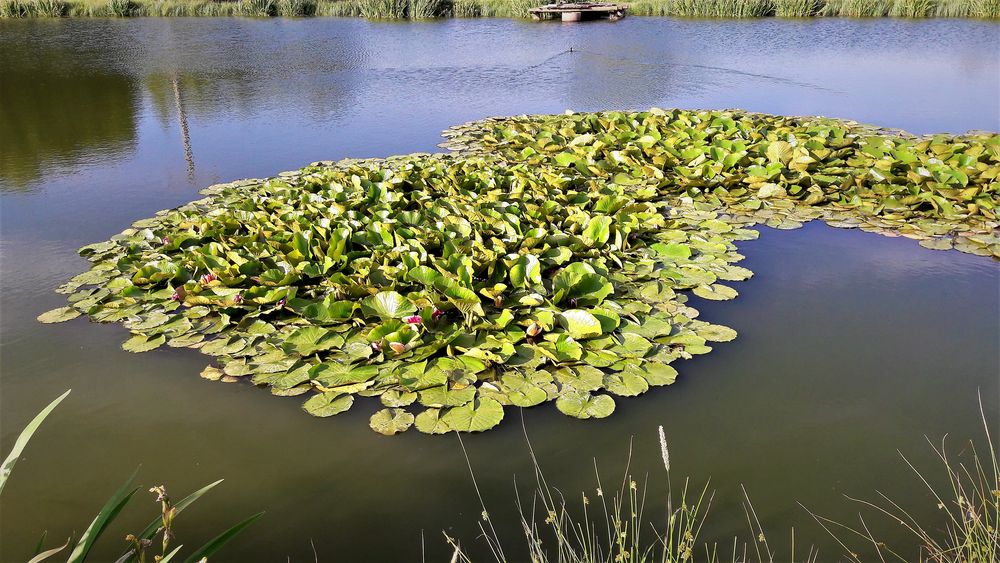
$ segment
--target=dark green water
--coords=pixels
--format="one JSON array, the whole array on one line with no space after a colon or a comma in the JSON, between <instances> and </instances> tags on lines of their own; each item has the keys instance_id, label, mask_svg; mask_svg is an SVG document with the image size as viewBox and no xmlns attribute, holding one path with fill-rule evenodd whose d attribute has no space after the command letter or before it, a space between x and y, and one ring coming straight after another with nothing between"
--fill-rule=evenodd
<instances>
[{"instance_id":1,"label":"dark green water","mask_svg":"<svg viewBox=\"0 0 1000 563\"><path fill-rule=\"evenodd\" d=\"M474 527L481 511L455 437L377 436L366 425L377 405L365 402L335 419L315 420L299 410L301 399L279 399L250 386L214 384L196 377L208 359L194 351L164 350L136 356L119 350L126 330L80 319L61 325L40 325L33 317L63 302L52 289L87 266L75 248L111 236L138 219L195 198L197 190L211 183L293 169L314 160L432 150L446 126L491 115L663 106L746 109L776 113L830 115L921 133L1000 128L999 24L969 21L817 20L706 21L630 18L614 24L545 25L499 20L397 24L344 20L176 19L0 22L0 418L3 452L37 410L68 387L74 391L35 437L7 487L0 508L0 561L25 561L43 529L53 543L85 528L96 510L138 463L143 486L164 483L178 496L223 476L227 481L181 517L178 541L197 546L224 526L262 508L268 515L215 561L312 561L311 538L323 561L419 561L423 533L428 561L448 560L442 529L486 557ZM795 528L797 546L816 543L827 561L840 553L797 503L845 521L858 511L842 494L873 498L877 489L901 500L919 517L936 518L938 510L900 460L896 449L931 471L936 469L923 435L960 442L981 436L977 391L995 428L1000 399L1000 267L987 258L921 249L914 241L812 225L797 231L762 230L761 239L740 245L755 276L732 303L698 303L703 318L737 328L740 338L699 359L681 363L679 383L620 403L613 417L600 421L569 420L550 405L523 411L525 427L549 479L570 495L594 488L593 461L596 457L606 483L620 477L631 438L633 471L650 477L650 505L659 509L663 482L656 427L665 426L675 474L711 480L717 496L703 540L724 541L746 531L738 488L745 483L777 549L787 551L789 529ZM512 492L515 475L525 492L531 473L517 410L498 430L465 438L480 486L511 557L519 557ZM143 491L94 559L108 562L120 551L119 537L144 525L156 509ZM885 539L906 541L890 526Z\"/></svg>"}]
</instances>

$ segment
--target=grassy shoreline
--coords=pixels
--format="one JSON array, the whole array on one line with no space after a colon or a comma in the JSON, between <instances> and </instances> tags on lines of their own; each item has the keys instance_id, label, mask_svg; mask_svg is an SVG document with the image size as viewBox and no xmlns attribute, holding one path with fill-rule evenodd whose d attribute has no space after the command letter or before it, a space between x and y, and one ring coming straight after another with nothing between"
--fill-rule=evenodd
<instances>
[{"instance_id":1,"label":"grassy shoreline","mask_svg":"<svg viewBox=\"0 0 1000 563\"><path fill-rule=\"evenodd\" d=\"M371 19L421 19L459 17L488 17L525 18L530 7L547 3L547 0L183 0L0 0L0 19L48 17L209 17L232 16L255 17L363 17ZM1000 0L638 0L630 3L630 14L640 16L727 18L793 17L871 17L1000 19Z\"/></svg>"}]
</instances>

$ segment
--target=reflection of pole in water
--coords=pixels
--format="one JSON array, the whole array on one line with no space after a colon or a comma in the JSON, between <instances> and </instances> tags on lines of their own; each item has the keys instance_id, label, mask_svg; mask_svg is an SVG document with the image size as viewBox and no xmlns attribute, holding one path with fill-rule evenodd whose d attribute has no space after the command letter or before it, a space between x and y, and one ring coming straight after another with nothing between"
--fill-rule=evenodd
<instances>
[{"instance_id":1,"label":"reflection of pole in water","mask_svg":"<svg viewBox=\"0 0 1000 563\"><path fill-rule=\"evenodd\" d=\"M189 180L194 180L194 170L193 153L191 147L189 132L186 114L182 102L178 78L176 74L172 77L173 90L176 108L180 122L186 163L187 163L188 176Z\"/></svg>"}]
</instances>

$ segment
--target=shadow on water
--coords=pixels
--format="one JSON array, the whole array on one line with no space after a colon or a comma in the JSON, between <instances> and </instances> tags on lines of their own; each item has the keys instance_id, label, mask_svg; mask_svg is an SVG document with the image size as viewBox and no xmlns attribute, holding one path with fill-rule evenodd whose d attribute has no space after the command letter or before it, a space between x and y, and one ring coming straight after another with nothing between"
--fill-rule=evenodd
<instances>
[{"instance_id":1,"label":"shadow on water","mask_svg":"<svg viewBox=\"0 0 1000 563\"><path fill-rule=\"evenodd\" d=\"M0 22L0 384L0 419L4 451L31 415L68 387L75 390L37 435L3 496L1 561L23 560L45 529L53 539L83 529L95 510L140 461L142 485L165 483L176 496L222 477L227 480L181 519L178 535L186 545L200 544L220 527L264 508L268 514L216 561L312 561L311 537L323 561L417 561L423 529L428 562L447 558L441 529L472 545L478 561L488 556L475 540L480 512L457 440L410 433L390 439L371 433L366 419L378 406L366 400L333 419L313 419L300 411L300 398L277 398L251 386L210 383L196 377L209 359L189 350L161 350L139 356L120 351L124 328L75 320L62 325L38 325L34 316L63 302L52 289L87 266L74 249L115 234L136 220L196 198L201 186L243 177L263 177L316 160L433 150L444 127L484 116L650 106L737 107L776 113L835 115L918 132L997 129L1000 65L993 56L1000 25L970 21L693 21L633 17L611 25L551 26L501 20L460 20L406 25L337 20L191 19ZM702 318L737 329L741 337L703 357L680 363L678 383L620 403L612 418L583 422L564 417L550 405L523 411L525 425L547 476L576 503L578 491L594 492L594 458L607 481L620 477L631 438L635 476L649 476L649 505L655 512L663 486L656 426L666 428L675 476L710 477L718 493L705 538L722 542L745 530L738 485L745 484L775 539L795 526L799 545L816 541L829 559L838 552L796 503L847 521L857 511L842 495L870 497L876 489L912 503L919 516L935 518L936 510L899 460L897 449L926 466L935 467L923 436L979 437L977 390L995 426L1000 392L1000 269L989 259L919 248L915 242L811 224L795 232L762 229L761 239L739 245L755 278L735 285L742 295L731 303L697 302ZM514 477L526 493L532 471L515 409L500 428L464 441L495 524L514 555L519 531L513 499ZM123 515L122 526L142 527L156 507L144 498ZM108 535L97 560L110 560L120 546ZM891 526L886 539L902 539Z\"/></svg>"}]
</instances>

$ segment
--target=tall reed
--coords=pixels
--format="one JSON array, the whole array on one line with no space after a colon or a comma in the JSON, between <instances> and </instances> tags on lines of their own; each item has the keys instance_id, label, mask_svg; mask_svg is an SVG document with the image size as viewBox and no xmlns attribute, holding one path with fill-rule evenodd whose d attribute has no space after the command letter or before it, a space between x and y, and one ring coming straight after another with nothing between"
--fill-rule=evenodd
<instances>
[{"instance_id":1,"label":"tall reed","mask_svg":"<svg viewBox=\"0 0 1000 563\"><path fill-rule=\"evenodd\" d=\"M661 426L658 439L666 477L665 518L657 521L645 515L647 485L632 479L630 447L623 480L612 489L605 489L595 466L597 488L594 497L582 492L578 511L572 509L560 490L547 481L525 432L525 439L535 475L535 491L524 501L516 488L515 495L525 547L532 563L688 563L755 562L796 561L796 534L792 529L790 557L778 557L744 487L741 492L748 533L721 556L717 545L699 544L699 537L715 495L705 486L692 489L687 478L676 496L672 482L668 444ZM1000 461L990 431L990 426L980 399L980 412L985 438L978 446L970 441L955 459L943 439L939 447L931 443L944 479L934 478L902 456L905 464L929 493L914 498L930 498L942 518L932 521L919 521L903 504L883 495L876 502L847 497L861 506L860 525L852 526L807 511L844 551L839 559L859 563L863 561L938 563L994 563L1000 560ZM483 513L479 523L480 535L498 563L507 562L506 552L478 488L470 460L460 440ZM908 546L888 545L871 532L870 519L881 516L904 529L912 541ZM459 540L445 533L445 538L454 551L453 562L472 563ZM810 546L803 561L815 563L819 553ZM869 550L869 555L861 555L863 545Z\"/></svg>"},{"instance_id":2,"label":"tall reed","mask_svg":"<svg viewBox=\"0 0 1000 563\"><path fill-rule=\"evenodd\" d=\"M515 501L520 514L520 526L530 563L688 563L697 560L700 548L705 547L705 562L716 563L722 561L717 546L699 546L699 536L708 515L714 495L707 482L701 487L693 487L689 479L684 479L678 491L674 491L671 475L669 451L663 429L659 427L660 448L667 488L662 512L657 510L652 518L647 513L647 482L639 483L631 474L631 446L628 454L623 478L608 488L604 486L595 461L596 488L594 494L580 493L578 509L573 509L561 491L547 481L525 432L525 439L534 471L535 491L524 499L515 488ZM767 537L744 489L744 509L749 527L749 540L733 540L733 563L775 563L773 552L767 545ZM479 526L481 537L498 563L509 562L502 540L493 525L485 502L480 494L471 462L460 437L460 442L482 510ZM452 563L472 563L472 559L459 540L445 533L446 540L453 549ZM811 549L804 562L815 563L815 553ZM791 560L795 561L794 545Z\"/></svg>"},{"instance_id":3,"label":"tall reed","mask_svg":"<svg viewBox=\"0 0 1000 563\"><path fill-rule=\"evenodd\" d=\"M283 17L307 17L316 15L317 7L317 0L277 0L276 9L276 15Z\"/></svg>"},{"instance_id":4,"label":"tall reed","mask_svg":"<svg viewBox=\"0 0 1000 563\"><path fill-rule=\"evenodd\" d=\"M795 18L812 17L818 15L823 5L822 0L773 0L774 10L774 15L778 17L791 17Z\"/></svg>"},{"instance_id":5,"label":"tall reed","mask_svg":"<svg viewBox=\"0 0 1000 563\"><path fill-rule=\"evenodd\" d=\"M859 516L859 525L852 526L811 513L816 520L844 549L846 560L861 563L856 544L874 547L880 561L917 561L929 563L991 563L1000 561L1000 464L981 399L980 414L984 430L984 442L978 445L970 440L955 457L948 448L944 437L938 446L927 440L940 463L938 469L944 479L935 478L900 454L906 465L925 488L928 495L919 495L907 500L930 499L941 516L941 521L920 521L904 506L908 501L898 501L881 494L879 499L872 501L848 497L867 511ZM874 535L868 522L873 517L885 517L889 523L899 526L913 540L913 546L888 545Z\"/></svg>"}]
</instances>

